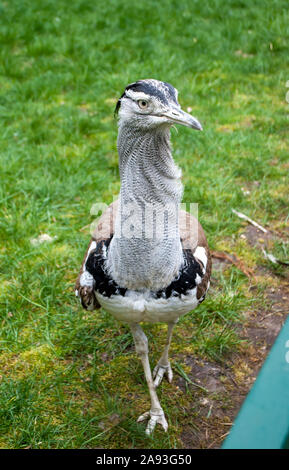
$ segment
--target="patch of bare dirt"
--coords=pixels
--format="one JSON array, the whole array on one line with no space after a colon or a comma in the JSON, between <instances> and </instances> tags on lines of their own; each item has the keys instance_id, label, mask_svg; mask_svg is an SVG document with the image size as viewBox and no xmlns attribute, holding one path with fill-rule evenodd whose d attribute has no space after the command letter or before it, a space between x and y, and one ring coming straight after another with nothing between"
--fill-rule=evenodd
<instances>
[{"instance_id":1,"label":"patch of bare dirt","mask_svg":"<svg viewBox=\"0 0 289 470\"><path fill-rule=\"evenodd\" d=\"M269 231L267 231L267 233L262 232L261 230L252 225L248 225L243 235L243 238L246 238L249 244L250 245L255 247L260 248L265 244L263 243L267 243L270 241L275 237L273 233Z\"/></svg>"}]
</instances>

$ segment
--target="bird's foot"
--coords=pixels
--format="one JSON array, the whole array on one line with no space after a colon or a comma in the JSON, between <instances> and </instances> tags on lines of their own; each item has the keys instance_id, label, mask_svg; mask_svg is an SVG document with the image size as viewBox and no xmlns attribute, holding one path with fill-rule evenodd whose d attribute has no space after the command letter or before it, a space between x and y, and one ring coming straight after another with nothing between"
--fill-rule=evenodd
<instances>
[{"instance_id":1,"label":"bird's foot","mask_svg":"<svg viewBox=\"0 0 289 470\"><path fill-rule=\"evenodd\" d=\"M173 378L173 374L172 369L170 363L166 364L168 365L163 365L158 362L156 366L153 371L154 384L156 388L162 381L164 375L166 375L169 383L171 383Z\"/></svg>"},{"instance_id":2,"label":"bird's foot","mask_svg":"<svg viewBox=\"0 0 289 470\"><path fill-rule=\"evenodd\" d=\"M155 427L157 423L161 425L165 431L166 432L168 428L168 424L163 411L161 407L160 409L155 411L151 411L151 410L143 414L138 418L137 422L141 422L146 420L149 419L146 429L146 434L149 435L153 432Z\"/></svg>"}]
</instances>

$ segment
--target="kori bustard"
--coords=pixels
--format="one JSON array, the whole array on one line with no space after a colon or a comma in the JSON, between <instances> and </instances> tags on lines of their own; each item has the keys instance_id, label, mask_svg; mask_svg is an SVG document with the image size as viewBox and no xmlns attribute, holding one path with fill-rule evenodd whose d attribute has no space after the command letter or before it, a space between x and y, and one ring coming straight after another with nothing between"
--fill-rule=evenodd
<instances>
[{"instance_id":1,"label":"kori bustard","mask_svg":"<svg viewBox=\"0 0 289 470\"><path fill-rule=\"evenodd\" d=\"M168 425L156 391L164 375L171 383L173 374L168 355L173 328L180 316L189 312L203 301L209 287L211 268L211 260L207 242L201 225L190 213L180 210L183 188L181 181L181 172L173 160L170 143L170 129L172 125L179 124L198 130L203 130L198 120L182 110L178 102L178 92L171 84L152 79L138 81L128 85L116 105L119 129L117 142L121 185L119 199L110 205L102 215L90 241L76 284L76 293L85 309L92 310L101 306L118 320L130 325L136 348L142 362L151 400L150 410L141 415L137 421L149 420L145 431L149 435L158 423L167 431ZM164 322L168 324L167 338L164 350L152 374L148 356L148 342L141 326L141 322Z\"/></svg>"}]
</instances>

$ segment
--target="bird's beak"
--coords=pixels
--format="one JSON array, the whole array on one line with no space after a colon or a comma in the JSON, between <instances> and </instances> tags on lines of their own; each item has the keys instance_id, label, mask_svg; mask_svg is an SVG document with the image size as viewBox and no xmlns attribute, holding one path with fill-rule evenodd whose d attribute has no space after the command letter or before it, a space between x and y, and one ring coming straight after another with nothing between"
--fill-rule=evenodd
<instances>
[{"instance_id":1,"label":"bird's beak","mask_svg":"<svg viewBox=\"0 0 289 470\"><path fill-rule=\"evenodd\" d=\"M170 121L175 124L178 124L198 130L203 130L202 126L198 120L197 119L181 109L177 108L172 108L174 109L170 109L162 114L162 116L169 118Z\"/></svg>"}]
</instances>

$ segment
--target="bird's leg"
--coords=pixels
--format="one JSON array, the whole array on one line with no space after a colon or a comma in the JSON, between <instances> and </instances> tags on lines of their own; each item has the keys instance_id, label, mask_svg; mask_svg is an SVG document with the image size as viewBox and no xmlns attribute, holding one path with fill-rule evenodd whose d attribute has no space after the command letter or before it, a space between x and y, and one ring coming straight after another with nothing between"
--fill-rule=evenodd
<instances>
[{"instance_id":1,"label":"bird's leg","mask_svg":"<svg viewBox=\"0 0 289 470\"><path fill-rule=\"evenodd\" d=\"M170 322L168 324L167 337L165 347L160 359L159 360L156 366L153 371L154 383L155 387L156 387L160 384L162 380L164 375L166 375L169 382L170 383L171 383L173 378L173 374L170 363L168 358L168 354L170 346L172 335L173 328L176 322Z\"/></svg>"},{"instance_id":2,"label":"bird's leg","mask_svg":"<svg viewBox=\"0 0 289 470\"><path fill-rule=\"evenodd\" d=\"M146 430L146 434L151 434L155 427L157 423L161 424L165 431L167 431L168 426L163 410L161 406L155 390L155 386L153 380L150 367L148 355L148 342L147 338L139 324L134 323L130 325L132 332L135 344L136 350L139 355L143 365L146 380L148 385L151 401L151 407L150 411L145 413L138 418L138 422L149 419Z\"/></svg>"}]
</instances>

